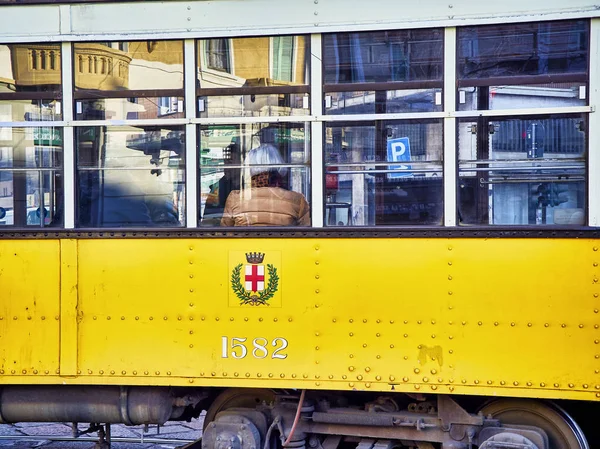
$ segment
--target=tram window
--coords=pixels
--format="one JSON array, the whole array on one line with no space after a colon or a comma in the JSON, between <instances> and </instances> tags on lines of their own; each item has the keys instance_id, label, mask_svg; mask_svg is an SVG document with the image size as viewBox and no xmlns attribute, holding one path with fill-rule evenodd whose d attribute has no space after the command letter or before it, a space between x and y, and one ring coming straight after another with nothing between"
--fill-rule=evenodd
<instances>
[{"instance_id":1,"label":"tram window","mask_svg":"<svg viewBox=\"0 0 600 449\"><path fill-rule=\"evenodd\" d=\"M325 114L359 114L442 111L443 59L443 32L439 29L426 29L424 30L408 30L329 34L324 36L324 56L323 61L325 104Z\"/></svg>"},{"instance_id":2,"label":"tram window","mask_svg":"<svg viewBox=\"0 0 600 449\"><path fill-rule=\"evenodd\" d=\"M310 157L307 125L303 123L275 124L258 123L250 124L202 126L199 133L199 199L199 226L242 226L265 225L298 226L309 225L308 200L310 196ZM228 208L228 201L230 206L235 204L235 209Z\"/></svg>"},{"instance_id":3,"label":"tram window","mask_svg":"<svg viewBox=\"0 0 600 449\"><path fill-rule=\"evenodd\" d=\"M586 117L582 115L513 118L482 118L459 121L458 130L459 164L458 191L458 218L460 224L501 225L583 225L585 221L586 199Z\"/></svg>"},{"instance_id":4,"label":"tram window","mask_svg":"<svg viewBox=\"0 0 600 449\"><path fill-rule=\"evenodd\" d=\"M442 124L440 120L420 121L384 121L349 124L327 124L325 131L325 225L330 226L346 225L359 226L386 225L443 225Z\"/></svg>"},{"instance_id":5,"label":"tram window","mask_svg":"<svg viewBox=\"0 0 600 449\"><path fill-rule=\"evenodd\" d=\"M165 41L91 42L73 44L73 60L75 111L75 118L79 120L184 118L183 89L183 41L179 40Z\"/></svg>"},{"instance_id":6,"label":"tram window","mask_svg":"<svg viewBox=\"0 0 600 449\"><path fill-rule=\"evenodd\" d=\"M589 21L581 20L572 21L542 22L520 24L462 27L458 29L457 77L459 86L458 110L474 110L557 107L586 105L588 100Z\"/></svg>"},{"instance_id":7,"label":"tram window","mask_svg":"<svg viewBox=\"0 0 600 449\"><path fill-rule=\"evenodd\" d=\"M0 128L0 226L31 227L62 227L63 219L63 134L61 128L46 127L26 128Z\"/></svg>"},{"instance_id":8,"label":"tram window","mask_svg":"<svg viewBox=\"0 0 600 449\"><path fill-rule=\"evenodd\" d=\"M14 44L0 45L0 121L8 122L13 121L45 121L62 120L61 93L61 45L54 43L31 43L29 44Z\"/></svg>"},{"instance_id":9,"label":"tram window","mask_svg":"<svg viewBox=\"0 0 600 449\"><path fill-rule=\"evenodd\" d=\"M77 195L76 226L81 227L177 227L184 224L185 183L184 156L185 140L184 127L77 127L75 141L77 163Z\"/></svg>"},{"instance_id":10,"label":"tram window","mask_svg":"<svg viewBox=\"0 0 600 449\"><path fill-rule=\"evenodd\" d=\"M200 117L252 117L302 115L309 115L309 78L308 73L309 39L305 36L267 36L261 37L222 39L206 39L197 41L198 111Z\"/></svg>"}]
</instances>

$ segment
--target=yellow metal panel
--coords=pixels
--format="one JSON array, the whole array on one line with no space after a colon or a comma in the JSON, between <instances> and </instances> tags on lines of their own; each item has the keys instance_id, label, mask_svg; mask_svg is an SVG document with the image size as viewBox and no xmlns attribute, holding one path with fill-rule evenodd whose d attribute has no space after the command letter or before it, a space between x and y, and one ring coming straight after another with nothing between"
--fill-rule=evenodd
<instances>
[{"instance_id":1,"label":"yellow metal panel","mask_svg":"<svg viewBox=\"0 0 600 449\"><path fill-rule=\"evenodd\" d=\"M77 240L71 239L65 239L60 241L61 261L61 306L60 329L60 374L66 376L77 375L77 350L78 290L77 280L78 275L77 268Z\"/></svg>"},{"instance_id":2,"label":"yellow metal panel","mask_svg":"<svg viewBox=\"0 0 600 449\"><path fill-rule=\"evenodd\" d=\"M59 245L58 240L27 241L14 240L0 241L0 382L14 382L18 375L34 383L39 376L53 374L58 370L59 353L59 282L60 278Z\"/></svg>"},{"instance_id":3,"label":"yellow metal panel","mask_svg":"<svg viewBox=\"0 0 600 449\"><path fill-rule=\"evenodd\" d=\"M341 239L118 239L78 240L76 259L74 242L62 242L63 294L61 360L82 374L62 380L71 383L237 386L447 392L467 394L595 399L600 390L599 249L597 239ZM264 281L273 294L261 303L256 293L236 293L231 284L244 283L248 252L264 253ZM44 296L44 308L57 299L56 276L31 277L26 289L54 290L54 296ZM44 253L38 253L38 242L15 242L28 252L28 264L44 264ZM5 351L22 351L32 340L3 346ZM29 293L22 291L11 295L13 306ZM54 247L53 271L57 276L56 243L40 242ZM39 343L56 347L58 334Z\"/></svg>"}]
</instances>

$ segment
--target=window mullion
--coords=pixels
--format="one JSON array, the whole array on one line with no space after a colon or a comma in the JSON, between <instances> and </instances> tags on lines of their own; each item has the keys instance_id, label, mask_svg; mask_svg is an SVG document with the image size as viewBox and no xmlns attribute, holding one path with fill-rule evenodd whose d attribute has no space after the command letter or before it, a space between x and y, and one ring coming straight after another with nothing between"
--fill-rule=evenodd
<instances>
[{"instance_id":1,"label":"window mullion","mask_svg":"<svg viewBox=\"0 0 600 449\"><path fill-rule=\"evenodd\" d=\"M600 50L600 19L596 18L591 20L590 39L590 70L589 77L590 105L593 109L593 113L589 114L588 153L589 168L588 173L589 178L588 201L588 222L589 226L600 226L600 113L600 58L598 53Z\"/></svg>"},{"instance_id":2,"label":"window mullion","mask_svg":"<svg viewBox=\"0 0 600 449\"><path fill-rule=\"evenodd\" d=\"M185 172L186 222L186 228L197 228L198 218L198 175L197 152L197 133L195 124L186 124L185 153L185 160L186 168ZM196 69L195 42L192 38L184 41L184 61L185 115L187 119L195 119L196 111Z\"/></svg>"},{"instance_id":3,"label":"window mullion","mask_svg":"<svg viewBox=\"0 0 600 449\"><path fill-rule=\"evenodd\" d=\"M324 137L323 128L323 123L320 121L311 123L311 134L310 138L311 146L311 185L312 227L323 227L324 217L323 160L323 141ZM311 50L310 70L311 102L311 114L314 116L321 116L323 112L322 69L322 39L320 34L312 34L311 39L310 52Z\"/></svg>"},{"instance_id":4,"label":"window mullion","mask_svg":"<svg viewBox=\"0 0 600 449\"><path fill-rule=\"evenodd\" d=\"M444 110L448 116L444 118L444 154L443 159L444 171L443 175L444 183L444 226L455 226L457 213L456 164L457 160L456 153L456 118L452 115L456 109L456 27L445 28L444 45Z\"/></svg>"},{"instance_id":5,"label":"window mullion","mask_svg":"<svg viewBox=\"0 0 600 449\"><path fill-rule=\"evenodd\" d=\"M73 66L72 43L63 41L61 51L62 96L63 119L66 124L63 130L63 163L64 177L64 227L72 230L75 226L75 197L76 193L75 184L75 178L76 174L75 165L74 130L72 125L73 117Z\"/></svg>"}]
</instances>

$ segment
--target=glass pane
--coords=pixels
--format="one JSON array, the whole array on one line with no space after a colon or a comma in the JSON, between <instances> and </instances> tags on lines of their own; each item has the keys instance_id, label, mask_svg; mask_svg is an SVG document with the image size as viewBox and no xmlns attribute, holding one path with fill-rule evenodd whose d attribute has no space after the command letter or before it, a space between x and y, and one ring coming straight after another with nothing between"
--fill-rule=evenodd
<instances>
[{"instance_id":1,"label":"glass pane","mask_svg":"<svg viewBox=\"0 0 600 449\"><path fill-rule=\"evenodd\" d=\"M219 117L254 117L277 116L295 116L308 115L310 110L309 108L310 100L308 94L274 94L262 95L251 95L212 96L199 98L200 118Z\"/></svg>"},{"instance_id":2,"label":"glass pane","mask_svg":"<svg viewBox=\"0 0 600 449\"><path fill-rule=\"evenodd\" d=\"M32 44L18 44L0 45L0 94L12 94L26 98L28 94L48 92L48 98L52 98L61 91L61 44L52 43Z\"/></svg>"},{"instance_id":3,"label":"glass pane","mask_svg":"<svg viewBox=\"0 0 600 449\"><path fill-rule=\"evenodd\" d=\"M441 89L408 89L404 90L372 91L338 92L326 93L325 109L325 113L329 115L362 114L387 113L422 112L436 112L442 110L442 93Z\"/></svg>"},{"instance_id":4,"label":"glass pane","mask_svg":"<svg viewBox=\"0 0 600 449\"><path fill-rule=\"evenodd\" d=\"M77 120L115 120L138 119L175 118L184 118L185 113L183 97L178 97L150 97L98 99L80 100L76 101L75 114Z\"/></svg>"},{"instance_id":5,"label":"glass pane","mask_svg":"<svg viewBox=\"0 0 600 449\"><path fill-rule=\"evenodd\" d=\"M145 90L162 89L183 89L183 41L178 40L170 41L140 41L118 42L75 43L73 60L75 85L75 90L110 91Z\"/></svg>"},{"instance_id":6,"label":"glass pane","mask_svg":"<svg viewBox=\"0 0 600 449\"><path fill-rule=\"evenodd\" d=\"M278 37L264 37L211 39L199 40L197 46L198 79L200 88L217 88L300 85L308 84L308 52L309 40L304 36L280 36Z\"/></svg>"},{"instance_id":7,"label":"glass pane","mask_svg":"<svg viewBox=\"0 0 600 449\"><path fill-rule=\"evenodd\" d=\"M581 225L585 224L586 192L586 122L584 116L557 116L553 117L520 119L516 118L484 119L459 122L459 164L458 207L459 223L466 224L514 225Z\"/></svg>"},{"instance_id":8,"label":"glass pane","mask_svg":"<svg viewBox=\"0 0 600 449\"><path fill-rule=\"evenodd\" d=\"M325 134L325 165L326 169L325 190L326 199L325 224L330 226L343 225L363 226L370 225L441 225L443 221L443 191L442 172L443 134L441 120L426 121L409 121L381 122L359 125L328 125Z\"/></svg>"},{"instance_id":9,"label":"glass pane","mask_svg":"<svg viewBox=\"0 0 600 449\"><path fill-rule=\"evenodd\" d=\"M516 109L563 107L582 106L587 105L587 87L585 83L559 83L512 85L504 85L480 87L469 87L459 88L458 108L460 111L477 110Z\"/></svg>"},{"instance_id":10,"label":"glass pane","mask_svg":"<svg viewBox=\"0 0 600 449\"><path fill-rule=\"evenodd\" d=\"M201 226L255 226L259 225L278 226L310 226L310 211L307 200L310 195L310 169L308 125L303 123L281 124L266 124L262 123L202 127L199 134L200 190L201 201L199 214Z\"/></svg>"},{"instance_id":11,"label":"glass pane","mask_svg":"<svg viewBox=\"0 0 600 449\"><path fill-rule=\"evenodd\" d=\"M23 121L57 121L62 120L62 103L58 100L0 100L0 122Z\"/></svg>"},{"instance_id":12,"label":"glass pane","mask_svg":"<svg viewBox=\"0 0 600 449\"><path fill-rule=\"evenodd\" d=\"M406 81L442 80L443 72L443 32L439 29L424 29L422 30L409 30L327 34L323 39L324 44L323 65L325 84Z\"/></svg>"},{"instance_id":13,"label":"glass pane","mask_svg":"<svg viewBox=\"0 0 600 449\"><path fill-rule=\"evenodd\" d=\"M78 227L168 227L183 226L185 221L185 169L185 136L183 127L77 127L76 134L78 200L76 215Z\"/></svg>"},{"instance_id":14,"label":"glass pane","mask_svg":"<svg viewBox=\"0 0 600 449\"><path fill-rule=\"evenodd\" d=\"M63 184L62 175L63 153L63 137L62 128L52 128L0 128L0 225L13 225L17 227L35 226L39 227L52 226L61 227L63 222Z\"/></svg>"},{"instance_id":15,"label":"glass pane","mask_svg":"<svg viewBox=\"0 0 600 449\"><path fill-rule=\"evenodd\" d=\"M458 28L458 67L457 78L462 79L473 79L554 74L588 73L589 22L584 20L574 21L540 22L520 24L475 26Z\"/></svg>"}]
</instances>

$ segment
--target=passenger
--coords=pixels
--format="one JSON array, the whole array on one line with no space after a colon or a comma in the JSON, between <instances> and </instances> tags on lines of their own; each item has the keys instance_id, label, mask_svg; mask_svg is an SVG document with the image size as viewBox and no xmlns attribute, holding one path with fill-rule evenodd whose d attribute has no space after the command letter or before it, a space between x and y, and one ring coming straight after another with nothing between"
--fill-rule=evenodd
<instances>
[{"instance_id":1,"label":"passenger","mask_svg":"<svg viewBox=\"0 0 600 449\"><path fill-rule=\"evenodd\" d=\"M265 167L266 165L281 164L285 163L278 150L273 145L263 144L250 151L245 160L245 165L250 165L251 189L235 190L230 193L227 198L221 223L222 226L306 226L310 225L310 209L305 197L300 193L283 189L284 177L287 173L287 169L282 167ZM261 167L251 167L254 165L261 165Z\"/></svg>"}]
</instances>

